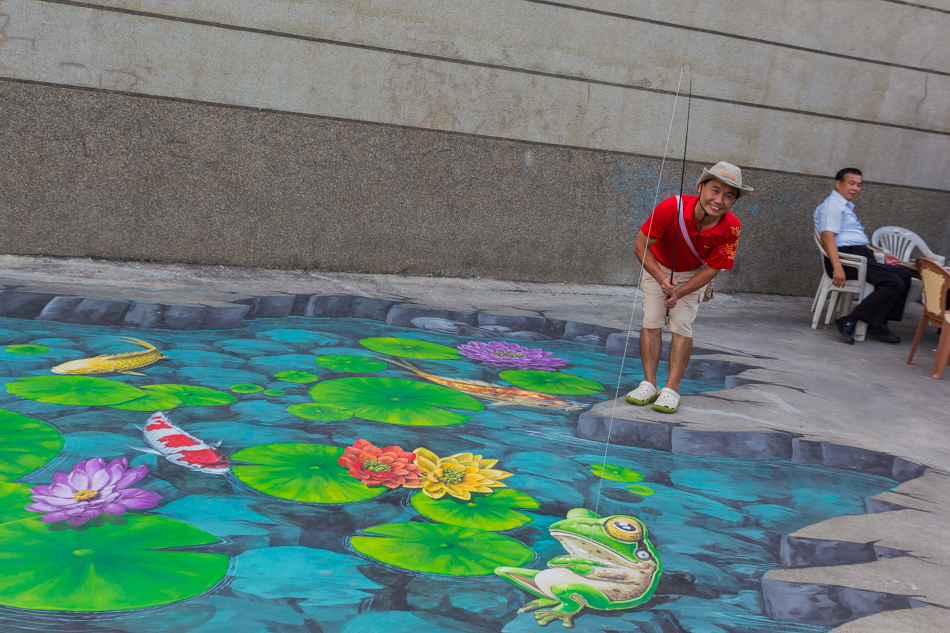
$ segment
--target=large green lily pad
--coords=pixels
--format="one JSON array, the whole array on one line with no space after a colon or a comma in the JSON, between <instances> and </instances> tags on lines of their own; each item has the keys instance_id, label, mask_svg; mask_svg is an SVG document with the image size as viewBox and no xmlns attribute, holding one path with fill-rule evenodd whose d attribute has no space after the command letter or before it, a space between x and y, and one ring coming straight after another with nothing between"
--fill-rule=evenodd
<instances>
[{"instance_id":1,"label":"large green lily pad","mask_svg":"<svg viewBox=\"0 0 950 633\"><path fill-rule=\"evenodd\" d=\"M364 534L375 536L353 536L350 542L354 549L385 564L416 571L457 576L475 576L492 574L495 568L501 566L518 566L534 559L534 552L514 539L486 531L449 525L415 522L386 524L363 530Z\"/></svg>"},{"instance_id":2,"label":"large green lily pad","mask_svg":"<svg viewBox=\"0 0 950 633\"><path fill-rule=\"evenodd\" d=\"M417 426L445 426L462 424L471 417L454 411L448 411L440 407L476 411L482 410L482 404L473 397L442 386L420 381L374 377L353 377L326 381L311 387L310 394L317 404L335 405L352 412L355 416L369 420L394 424Z\"/></svg>"},{"instance_id":3,"label":"large green lily pad","mask_svg":"<svg viewBox=\"0 0 950 633\"><path fill-rule=\"evenodd\" d=\"M146 395L141 389L115 380L83 376L33 376L18 378L16 382L7 383L6 387L8 392L24 398L46 403L67 405L90 406L102 405L109 406L127 402Z\"/></svg>"},{"instance_id":4,"label":"large green lily pad","mask_svg":"<svg viewBox=\"0 0 950 633\"><path fill-rule=\"evenodd\" d=\"M531 517L515 510L520 509L537 510L540 506L538 500L527 494L513 489L505 488L486 495L474 494L469 502L446 496L440 499L433 499L424 494L417 493L412 496L411 504L421 515L438 522L456 526L491 531L510 530L532 521Z\"/></svg>"},{"instance_id":5,"label":"large green lily pad","mask_svg":"<svg viewBox=\"0 0 950 633\"><path fill-rule=\"evenodd\" d=\"M319 380L319 376L311 372L303 371L297 371L290 370L286 371L282 371L274 374L274 378L286 382L306 384L316 382Z\"/></svg>"},{"instance_id":6,"label":"large green lily pad","mask_svg":"<svg viewBox=\"0 0 950 633\"><path fill-rule=\"evenodd\" d=\"M585 395L595 393L604 390L604 386L600 383L567 373L537 370L508 370L499 373L499 377L515 386L547 394L560 395Z\"/></svg>"},{"instance_id":7,"label":"large green lily pad","mask_svg":"<svg viewBox=\"0 0 950 633\"><path fill-rule=\"evenodd\" d=\"M643 475L632 469L622 466L611 464L595 464L588 467L590 472L605 479L614 481L625 482L639 482L644 479Z\"/></svg>"},{"instance_id":8,"label":"large green lily pad","mask_svg":"<svg viewBox=\"0 0 950 633\"><path fill-rule=\"evenodd\" d=\"M459 351L450 347L426 341L412 339L384 337L360 339L360 344L373 351L399 357L422 359L457 359L463 357Z\"/></svg>"},{"instance_id":9,"label":"large green lily pad","mask_svg":"<svg viewBox=\"0 0 950 633\"><path fill-rule=\"evenodd\" d=\"M39 514L25 509L29 505L33 503L30 486L23 484L0 481L0 527L14 521L27 520L37 520L40 516Z\"/></svg>"},{"instance_id":10,"label":"large green lily pad","mask_svg":"<svg viewBox=\"0 0 950 633\"><path fill-rule=\"evenodd\" d=\"M214 406L231 404L237 401L235 397L228 393L206 387L178 384L160 384L156 385L145 386L141 388L175 396L181 400L183 406Z\"/></svg>"},{"instance_id":11,"label":"large green lily pad","mask_svg":"<svg viewBox=\"0 0 950 633\"><path fill-rule=\"evenodd\" d=\"M287 411L293 415L302 418L315 421L342 421L353 417L353 412L343 407L330 404L304 403L292 405L287 407Z\"/></svg>"},{"instance_id":12,"label":"large green lily pad","mask_svg":"<svg viewBox=\"0 0 950 633\"><path fill-rule=\"evenodd\" d=\"M358 373L374 373L384 370L389 366L386 362L363 356L355 355L327 355L318 357L315 360L316 364L335 371Z\"/></svg>"},{"instance_id":13,"label":"large green lily pad","mask_svg":"<svg viewBox=\"0 0 950 633\"><path fill-rule=\"evenodd\" d=\"M136 609L172 603L199 595L214 587L226 574L230 562L227 556L220 554L162 550L217 543L218 539L212 535L179 521L155 516L131 514L90 523L78 528L45 525L38 519L12 522L0 526L0 605L28 609L59 611L107 611Z\"/></svg>"},{"instance_id":14,"label":"large green lily pad","mask_svg":"<svg viewBox=\"0 0 950 633\"><path fill-rule=\"evenodd\" d=\"M339 504L363 501L376 497L388 489L381 487L370 487L352 476L338 462L339 457L344 453L344 449L333 446L307 443L279 443L257 446L242 450L230 456L231 462L243 462L247 465L232 464L232 471L238 479L255 490L278 498L310 503Z\"/></svg>"},{"instance_id":15,"label":"large green lily pad","mask_svg":"<svg viewBox=\"0 0 950 633\"><path fill-rule=\"evenodd\" d=\"M27 345L11 345L6 348L5 352L22 355L37 355L46 353L50 351L50 348L42 345Z\"/></svg>"},{"instance_id":16,"label":"large green lily pad","mask_svg":"<svg viewBox=\"0 0 950 633\"><path fill-rule=\"evenodd\" d=\"M60 453L64 445L64 438L56 429L44 422L9 410L0 409L0 479L15 480L43 466Z\"/></svg>"},{"instance_id":17,"label":"large green lily pad","mask_svg":"<svg viewBox=\"0 0 950 633\"><path fill-rule=\"evenodd\" d=\"M123 410L144 412L169 410L181 406L183 403L181 399L169 393L157 392L145 392L142 397L116 405L112 405L112 408Z\"/></svg>"}]
</instances>

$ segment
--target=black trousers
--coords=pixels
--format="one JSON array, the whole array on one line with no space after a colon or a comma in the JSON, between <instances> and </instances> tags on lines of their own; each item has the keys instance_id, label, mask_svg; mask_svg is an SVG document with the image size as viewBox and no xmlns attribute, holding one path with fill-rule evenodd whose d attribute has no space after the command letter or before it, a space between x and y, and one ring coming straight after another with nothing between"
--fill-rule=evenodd
<instances>
[{"instance_id":1,"label":"black trousers","mask_svg":"<svg viewBox=\"0 0 950 633\"><path fill-rule=\"evenodd\" d=\"M873 327L878 327L889 320L900 321L911 285L912 273L905 268L878 263L874 257L874 252L866 246L840 246L839 252L862 256L867 260L866 281L874 286L874 291L858 304L849 316L867 323ZM852 280L857 278L857 272L854 268L844 267L845 277ZM824 264L830 277L833 273L832 263L825 257Z\"/></svg>"}]
</instances>

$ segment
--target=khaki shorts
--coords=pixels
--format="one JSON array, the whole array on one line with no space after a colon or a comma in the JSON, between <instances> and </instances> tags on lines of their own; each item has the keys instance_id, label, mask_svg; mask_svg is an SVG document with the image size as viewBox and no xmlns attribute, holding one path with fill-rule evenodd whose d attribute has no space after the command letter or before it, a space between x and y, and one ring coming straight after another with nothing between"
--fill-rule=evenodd
<instances>
[{"instance_id":1,"label":"khaki shorts","mask_svg":"<svg viewBox=\"0 0 950 633\"><path fill-rule=\"evenodd\" d=\"M643 295L642 303L644 312L642 327L646 329L660 329L665 325L666 308L664 304L665 298L660 285L649 273L644 273L641 290ZM683 297L679 297L676 305L670 312L669 330L674 333L688 338L692 338L692 324L696 317L701 299L705 290L705 285ZM680 287L701 269L673 273ZM668 280L671 270L658 264L664 275Z\"/></svg>"}]
</instances>

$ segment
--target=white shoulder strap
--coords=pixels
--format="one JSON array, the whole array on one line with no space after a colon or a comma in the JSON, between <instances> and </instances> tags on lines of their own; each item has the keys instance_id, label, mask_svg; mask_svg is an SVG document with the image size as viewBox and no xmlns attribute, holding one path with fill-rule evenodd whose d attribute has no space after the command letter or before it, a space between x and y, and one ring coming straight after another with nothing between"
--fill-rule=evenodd
<instances>
[{"instance_id":1,"label":"white shoulder strap","mask_svg":"<svg viewBox=\"0 0 950 633\"><path fill-rule=\"evenodd\" d=\"M678 210L680 230L685 242L695 257L704 265L707 263L702 259L696 249L688 233L685 221L685 213L682 201L682 196L676 196Z\"/></svg>"}]
</instances>

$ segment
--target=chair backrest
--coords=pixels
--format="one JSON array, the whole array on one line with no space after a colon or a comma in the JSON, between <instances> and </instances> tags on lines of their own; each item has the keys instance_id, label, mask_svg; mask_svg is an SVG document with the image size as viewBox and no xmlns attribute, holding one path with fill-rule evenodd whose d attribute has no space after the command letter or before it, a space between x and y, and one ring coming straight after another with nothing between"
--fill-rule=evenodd
<instances>
[{"instance_id":1,"label":"chair backrest","mask_svg":"<svg viewBox=\"0 0 950 633\"><path fill-rule=\"evenodd\" d=\"M818 247L822 257L823 258L827 257L827 253L822 242L820 233L817 228L814 231L814 239L817 246Z\"/></svg>"},{"instance_id":2,"label":"chair backrest","mask_svg":"<svg viewBox=\"0 0 950 633\"><path fill-rule=\"evenodd\" d=\"M922 281L925 300L924 306L928 317L933 321L943 322L946 309L948 292L950 292L950 272L938 264L926 258L917 258L916 265Z\"/></svg>"},{"instance_id":3,"label":"chair backrest","mask_svg":"<svg viewBox=\"0 0 950 633\"><path fill-rule=\"evenodd\" d=\"M873 246L890 253L904 261L911 261L911 256L915 247L919 248L924 256L933 260L940 264L945 263L945 258L934 253L929 248L920 236L910 230L894 226L887 226L878 228L873 234L871 240Z\"/></svg>"}]
</instances>

